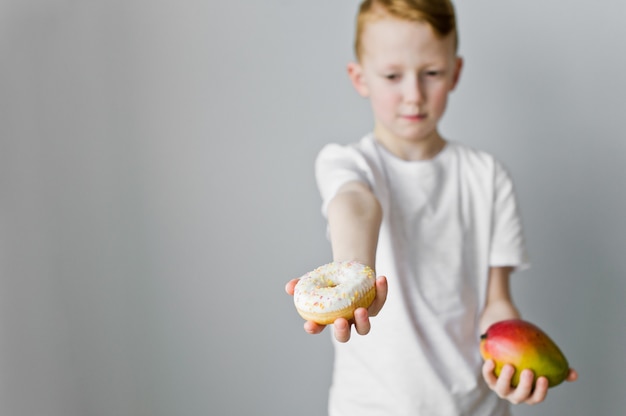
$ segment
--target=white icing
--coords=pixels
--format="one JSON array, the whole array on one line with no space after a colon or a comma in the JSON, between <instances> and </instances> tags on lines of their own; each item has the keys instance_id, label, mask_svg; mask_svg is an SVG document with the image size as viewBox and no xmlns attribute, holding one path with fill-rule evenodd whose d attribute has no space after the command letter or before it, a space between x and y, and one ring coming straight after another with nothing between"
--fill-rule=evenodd
<instances>
[{"instance_id":1,"label":"white icing","mask_svg":"<svg viewBox=\"0 0 626 416\"><path fill-rule=\"evenodd\" d=\"M375 281L374 271L369 267L353 261L333 262L319 267L301 277L294 290L294 302L297 308L308 313L327 313L344 309L352 305L358 297L365 295L374 285Z\"/></svg>"}]
</instances>

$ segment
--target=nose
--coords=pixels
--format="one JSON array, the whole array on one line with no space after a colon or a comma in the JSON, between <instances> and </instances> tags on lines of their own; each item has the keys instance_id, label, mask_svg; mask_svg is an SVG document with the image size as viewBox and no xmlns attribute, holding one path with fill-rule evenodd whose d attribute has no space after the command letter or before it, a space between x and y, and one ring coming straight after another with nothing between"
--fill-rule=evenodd
<instances>
[{"instance_id":1,"label":"nose","mask_svg":"<svg viewBox=\"0 0 626 416\"><path fill-rule=\"evenodd\" d=\"M405 77L405 82L403 86L403 92L404 98L407 103L415 104L420 105L425 99L424 85L422 81L418 74L411 76Z\"/></svg>"}]
</instances>

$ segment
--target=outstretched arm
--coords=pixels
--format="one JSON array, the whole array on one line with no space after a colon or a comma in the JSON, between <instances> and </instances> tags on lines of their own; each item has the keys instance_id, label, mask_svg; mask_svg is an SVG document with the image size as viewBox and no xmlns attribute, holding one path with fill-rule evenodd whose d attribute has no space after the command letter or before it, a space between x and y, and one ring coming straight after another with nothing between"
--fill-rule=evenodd
<instances>
[{"instance_id":1,"label":"outstretched arm","mask_svg":"<svg viewBox=\"0 0 626 416\"><path fill-rule=\"evenodd\" d=\"M375 269L375 260L379 231L382 219L382 209L377 199L366 185L360 182L349 182L341 187L337 194L330 202L328 208L328 223L334 261L340 261L353 260L371 267Z\"/></svg>"},{"instance_id":2,"label":"outstretched arm","mask_svg":"<svg viewBox=\"0 0 626 416\"><path fill-rule=\"evenodd\" d=\"M328 208L328 224L334 262L352 260L369 266L375 270L376 249L382 217L382 209L377 199L368 187L363 183L355 181L344 184L330 202ZM362 335L367 334L370 329L369 317L374 316L380 311L386 299L387 291L387 282L384 276L376 279L376 298L368 309L360 308L355 311L354 325L357 332ZM351 330L351 323L341 318L335 321L334 326L335 336L338 341L345 342L349 341ZM307 332L314 334L321 332L325 327L307 320L304 327ZM286 292L292 295L297 279L293 279L286 285Z\"/></svg>"}]
</instances>

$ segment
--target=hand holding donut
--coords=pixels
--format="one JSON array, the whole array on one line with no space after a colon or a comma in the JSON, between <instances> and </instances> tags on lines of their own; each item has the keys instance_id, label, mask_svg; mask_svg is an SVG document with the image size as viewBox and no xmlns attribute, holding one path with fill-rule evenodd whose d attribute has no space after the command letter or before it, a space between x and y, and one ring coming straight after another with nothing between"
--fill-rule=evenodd
<instances>
[{"instance_id":1,"label":"hand holding donut","mask_svg":"<svg viewBox=\"0 0 626 416\"><path fill-rule=\"evenodd\" d=\"M306 274L300 278L289 281L285 287L287 294L294 295L294 302L298 311L303 318L307 320L304 325L305 331L311 334L321 333L328 323L334 323L334 334L336 339L341 342L346 342L350 339L352 323L360 336L368 333L371 327L369 317L378 314L385 302L387 294L387 282L385 277L374 278L374 271L367 266L354 262L333 262L318 268Z\"/></svg>"}]
</instances>

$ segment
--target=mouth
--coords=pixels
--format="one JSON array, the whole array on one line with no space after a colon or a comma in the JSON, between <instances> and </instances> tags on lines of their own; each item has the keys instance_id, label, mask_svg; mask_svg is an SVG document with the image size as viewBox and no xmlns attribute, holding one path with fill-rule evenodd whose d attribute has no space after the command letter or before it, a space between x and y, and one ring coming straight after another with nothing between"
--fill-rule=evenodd
<instances>
[{"instance_id":1,"label":"mouth","mask_svg":"<svg viewBox=\"0 0 626 416\"><path fill-rule=\"evenodd\" d=\"M413 122L421 121L425 119L426 119L427 115L422 113L418 114L404 114L400 116L402 119Z\"/></svg>"}]
</instances>

